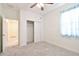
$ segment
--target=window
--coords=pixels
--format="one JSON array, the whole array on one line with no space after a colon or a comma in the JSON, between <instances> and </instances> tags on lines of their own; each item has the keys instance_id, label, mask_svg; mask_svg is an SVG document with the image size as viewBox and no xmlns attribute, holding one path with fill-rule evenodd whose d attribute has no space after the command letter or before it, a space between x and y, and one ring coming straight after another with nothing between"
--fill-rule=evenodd
<instances>
[{"instance_id":1,"label":"window","mask_svg":"<svg viewBox=\"0 0 79 59\"><path fill-rule=\"evenodd\" d=\"M79 37L79 7L78 7L71 9L61 13L61 34L65 36L68 36Z\"/></svg>"}]
</instances>

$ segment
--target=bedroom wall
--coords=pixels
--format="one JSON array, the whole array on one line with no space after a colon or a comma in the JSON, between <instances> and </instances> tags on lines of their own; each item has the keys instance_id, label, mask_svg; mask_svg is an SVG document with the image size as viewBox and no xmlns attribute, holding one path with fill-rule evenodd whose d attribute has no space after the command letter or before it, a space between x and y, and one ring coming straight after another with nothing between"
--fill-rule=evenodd
<instances>
[{"instance_id":1,"label":"bedroom wall","mask_svg":"<svg viewBox=\"0 0 79 59\"><path fill-rule=\"evenodd\" d=\"M61 10L71 7L69 6L73 6L75 4L65 4L64 6L57 8L53 10L47 14L45 15L43 19L44 19L44 39L45 41L50 43L53 44L54 44L67 49L75 52L79 53L79 38L65 37L63 37L60 33L60 18L61 12L60 14Z\"/></svg>"},{"instance_id":2,"label":"bedroom wall","mask_svg":"<svg viewBox=\"0 0 79 59\"><path fill-rule=\"evenodd\" d=\"M27 45L27 21L29 20L30 21L34 21L34 42L42 41L43 40L43 36L42 33L43 35L42 30L42 19L40 19L41 16L30 11L24 10L20 10L20 23L19 21L20 25L19 28L20 28L19 32L20 30L20 36L19 34L20 40L20 46L24 46Z\"/></svg>"}]
</instances>

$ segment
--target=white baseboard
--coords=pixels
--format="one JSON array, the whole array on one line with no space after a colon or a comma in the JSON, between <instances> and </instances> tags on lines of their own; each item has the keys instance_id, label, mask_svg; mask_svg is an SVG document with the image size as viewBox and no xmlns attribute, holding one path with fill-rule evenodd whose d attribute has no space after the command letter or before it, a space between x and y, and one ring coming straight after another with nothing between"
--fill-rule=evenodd
<instances>
[{"instance_id":1,"label":"white baseboard","mask_svg":"<svg viewBox=\"0 0 79 59\"><path fill-rule=\"evenodd\" d=\"M50 43L52 42L46 41L44 41L50 44L52 44L60 47L70 51L74 52L79 54L79 50L73 49L72 49L68 47L63 46L54 42Z\"/></svg>"}]
</instances>

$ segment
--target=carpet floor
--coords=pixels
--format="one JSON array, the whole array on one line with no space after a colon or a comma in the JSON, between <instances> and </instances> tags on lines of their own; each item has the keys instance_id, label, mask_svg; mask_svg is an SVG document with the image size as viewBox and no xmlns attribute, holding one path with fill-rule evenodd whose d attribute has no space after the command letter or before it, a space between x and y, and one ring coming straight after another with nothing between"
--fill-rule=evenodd
<instances>
[{"instance_id":1,"label":"carpet floor","mask_svg":"<svg viewBox=\"0 0 79 59\"><path fill-rule=\"evenodd\" d=\"M57 46L56 45L52 45L48 43L44 42L39 42L37 43L33 43L26 45L28 46L18 47L19 46L14 47L10 47L6 49L5 53L1 53L0 55L3 56L79 56L79 54L65 49Z\"/></svg>"}]
</instances>

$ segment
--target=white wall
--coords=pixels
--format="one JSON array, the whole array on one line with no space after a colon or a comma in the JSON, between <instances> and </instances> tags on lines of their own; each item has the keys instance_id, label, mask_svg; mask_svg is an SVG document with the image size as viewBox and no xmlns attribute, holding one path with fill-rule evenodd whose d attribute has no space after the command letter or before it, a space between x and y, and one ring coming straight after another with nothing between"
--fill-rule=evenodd
<instances>
[{"instance_id":1,"label":"white wall","mask_svg":"<svg viewBox=\"0 0 79 59\"><path fill-rule=\"evenodd\" d=\"M37 21L33 24L35 25L34 28L34 40L35 42L44 41L43 36L43 23L44 22L40 21L41 22ZM43 20L42 18L41 20Z\"/></svg>"},{"instance_id":2,"label":"white wall","mask_svg":"<svg viewBox=\"0 0 79 59\"><path fill-rule=\"evenodd\" d=\"M42 38L39 37L43 37L41 35L42 30L41 26L42 27L41 23L42 25L42 19L40 19L40 15L34 13L30 11L22 10L20 10L20 24L19 22L20 26L19 25L20 29L20 36L19 34L20 40L20 46L28 45L27 44L27 20L32 21L34 21L34 40L35 42L42 41Z\"/></svg>"},{"instance_id":3,"label":"white wall","mask_svg":"<svg viewBox=\"0 0 79 59\"><path fill-rule=\"evenodd\" d=\"M48 42L52 44L55 44L64 48L77 52L79 52L79 38L75 38L63 37L60 33L60 15L61 15L60 11L69 7L70 6L74 5L72 4L67 4L63 6L53 10L46 15L45 15L43 19L44 19L44 39L47 43Z\"/></svg>"}]
</instances>

